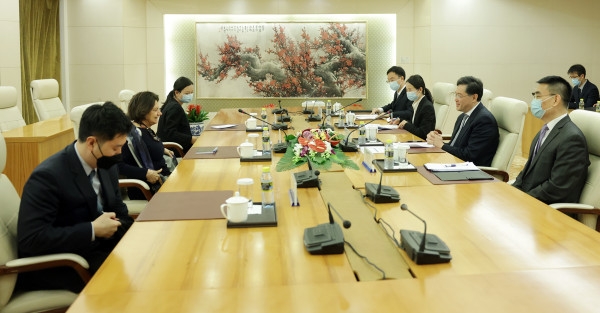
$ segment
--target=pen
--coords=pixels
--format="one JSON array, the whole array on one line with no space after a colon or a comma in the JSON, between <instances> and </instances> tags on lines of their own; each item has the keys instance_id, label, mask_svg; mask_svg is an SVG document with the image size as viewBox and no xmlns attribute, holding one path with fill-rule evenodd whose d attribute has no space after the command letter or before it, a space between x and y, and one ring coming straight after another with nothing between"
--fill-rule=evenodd
<instances>
[{"instance_id":1,"label":"pen","mask_svg":"<svg viewBox=\"0 0 600 313\"><path fill-rule=\"evenodd\" d=\"M218 147L215 147L212 152L214 154L216 154L218 150Z\"/></svg>"},{"instance_id":2,"label":"pen","mask_svg":"<svg viewBox=\"0 0 600 313\"><path fill-rule=\"evenodd\" d=\"M446 164L445 167L456 167L456 164Z\"/></svg>"}]
</instances>

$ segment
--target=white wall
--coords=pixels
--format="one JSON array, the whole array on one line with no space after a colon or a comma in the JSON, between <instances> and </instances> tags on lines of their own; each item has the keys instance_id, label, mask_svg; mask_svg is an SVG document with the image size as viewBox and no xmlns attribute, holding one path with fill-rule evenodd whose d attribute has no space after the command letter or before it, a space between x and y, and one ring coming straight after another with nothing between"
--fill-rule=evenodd
<instances>
[{"instance_id":1,"label":"white wall","mask_svg":"<svg viewBox=\"0 0 600 313\"><path fill-rule=\"evenodd\" d=\"M2 48L0 48L0 85L5 86L13 86L19 91L21 90L20 50L19 21L19 0L0 0L0 38L2 38ZM18 94L18 105L21 109L22 103L20 92Z\"/></svg>"}]
</instances>

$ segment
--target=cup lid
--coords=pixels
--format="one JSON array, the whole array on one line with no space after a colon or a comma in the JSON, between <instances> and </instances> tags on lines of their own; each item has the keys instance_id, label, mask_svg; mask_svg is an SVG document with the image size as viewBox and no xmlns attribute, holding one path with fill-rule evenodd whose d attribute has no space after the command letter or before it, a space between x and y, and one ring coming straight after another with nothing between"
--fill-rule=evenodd
<instances>
[{"instance_id":1,"label":"cup lid","mask_svg":"<svg viewBox=\"0 0 600 313\"><path fill-rule=\"evenodd\" d=\"M241 146L253 146L253 144L246 139L247 140L240 145Z\"/></svg>"},{"instance_id":2,"label":"cup lid","mask_svg":"<svg viewBox=\"0 0 600 313\"><path fill-rule=\"evenodd\" d=\"M236 191L233 197L231 197L227 199L226 200L227 203L235 204L238 203L245 203L249 201L248 199L244 197L239 195L239 192Z\"/></svg>"},{"instance_id":3,"label":"cup lid","mask_svg":"<svg viewBox=\"0 0 600 313\"><path fill-rule=\"evenodd\" d=\"M237 180L237 184L240 185L252 185L254 182L255 181L251 178L241 178Z\"/></svg>"}]
</instances>

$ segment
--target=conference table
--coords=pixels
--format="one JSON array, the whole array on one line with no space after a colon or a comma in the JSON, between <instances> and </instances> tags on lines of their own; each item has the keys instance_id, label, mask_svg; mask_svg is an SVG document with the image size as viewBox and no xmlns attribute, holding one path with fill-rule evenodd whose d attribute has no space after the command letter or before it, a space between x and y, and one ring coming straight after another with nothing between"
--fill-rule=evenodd
<instances>
[{"instance_id":1,"label":"conference table","mask_svg":"<svg viewBox=\"0 0 600 313\"><path fill-rule=\"evenodd\" d=\"M451 248L452 262L432 265L416 265L405 252L396 245L400 229L423 230L423 223L399 207L399 203L375 204L363 198L365 182L378 182L380 173L371 173L361 166L359 170L335 168L321 173L322 188L298 188L299 206L293 206L288 195L292 173L307 170L306 165L284 173L273 171L282 154L274 154L271 161L241 162L239 158L184 158L148 206L161 197L173 199L163 210L174 210L180 204L174 196L223 190L233 193L238 177L251 177L258 181L263 166L271 166L275 189L278 227L226 228L226 219L172 219L152 221L136 221L70 308L68 312L382 312L387 311L428 312L590 312L598 310L600 284L600 234L505 183L497 181L445 184L433 183L416 172L383 174L383 182L397 190L403 203L427 222L428 232L438 235ZM327 204L333 204L342 217L333 214L335 221L350 220L353 226L343 230L347 243L344 255L309 255L303 244L303 229L328 222ZM207 126L193 147L236 147L248 137L244 130L215 130L211 127L223 124L242 124L247 117L231 109L222 109ZM430 153L408 153L408 161L417 166L430 162L450 163L461 161L446 153L437 151ZM404 132L382 133L377 136L382 140L406 141L418 139ZM292 115L290 134L317 124L305 122L303 115ZM350 249L350 245L385 272L385 276ZM359 165L365 157L360 153L347 153ZM254 200L260 202L260 186L255 183ZM194 209L206 210L200 200ZM273 139L278 131L271 131Z\"/></svg>"}]
</instances>

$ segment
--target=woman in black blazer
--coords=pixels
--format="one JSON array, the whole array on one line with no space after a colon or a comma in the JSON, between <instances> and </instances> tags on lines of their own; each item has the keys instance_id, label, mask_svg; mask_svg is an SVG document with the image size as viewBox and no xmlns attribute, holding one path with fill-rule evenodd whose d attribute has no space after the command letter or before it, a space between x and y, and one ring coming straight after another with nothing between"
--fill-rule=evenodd
<instances>
[{"instance_id":1,"label":"woman in black blazer","mask_svg":"<svg viewBox=\"0 0 600 313\"><path fill-rule=\"evenodd\" d=\"M407 98L412 101L413 111L413 115L412 120L397 120L400 129L405 129L411 133L425 140L429 132L434 130L436 122L435 111L433 105L433 100L431 92L425 87L425 83L423 79L420 75L413 75L406 80Z\"/></svg>"},{"instance_id":2,"label":"woman in black blazer","mask_svg":"<svg viewBox=\"0 0 600 313\"><path fill-rule=\"evenodd\" d=\"M181 105L185 104L189 104L193 97L194 86L192 81L185 77L180 77L175 82L173 86L173 90L168 94L165 102L161 109L162 114L158 122L158 135L163 141L172 142L176 142L182 146L185 154L188 151L196 140L198 136L192 136L190 126L184 109Z\"/></svg>"}]
</instances>

